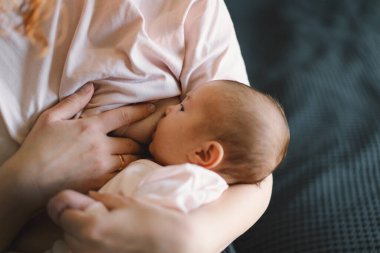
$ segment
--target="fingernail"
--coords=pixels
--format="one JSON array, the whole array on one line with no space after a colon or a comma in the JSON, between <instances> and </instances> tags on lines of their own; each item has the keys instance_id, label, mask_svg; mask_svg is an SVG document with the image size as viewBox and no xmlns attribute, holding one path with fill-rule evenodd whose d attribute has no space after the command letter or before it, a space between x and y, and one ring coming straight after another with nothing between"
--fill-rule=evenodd
<instances>
[{"instance_id":1,"label":"fingernail","mask_svg":"<svg viewBox=\"0 0 380 253\"><path fill-rule=\"evenodd\" d=\"M81 92L88 93L91 91L92 91L93 87L93 83L88 83L84 85L80 90Z\"/></svg>"},{"instance_id":2,"label":"fingernail","mask_svg":"<svg viewBox=\"0 0 380 253\"><path fill-rule=\"evenodd\" d=\"M150 112L154 112L156 108L157 107L153 104L149 104L148 107L148 111Z\"/></svg>"}]
</instances>

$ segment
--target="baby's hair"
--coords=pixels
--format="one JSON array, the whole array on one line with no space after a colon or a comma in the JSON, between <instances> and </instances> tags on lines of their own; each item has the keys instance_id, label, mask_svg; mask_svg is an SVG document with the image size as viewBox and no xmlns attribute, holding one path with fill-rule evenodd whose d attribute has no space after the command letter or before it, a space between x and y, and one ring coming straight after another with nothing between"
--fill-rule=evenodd
<instances>
[{"instance_id":1,"label":"baby's hair","mask_svg":"<svg viewBox=\"0 0 380 253\"><path fill-rule=\"evenodd\" d=\"M43 22L51 16L53 5L55 1L53 0L9 0L9 2L5 1L1 1L0 8L0 14L8 14L13 13L21 17L22 22L15 27L15 29L29 39L31 43L40 47L40 55L43 56L45 55L47 51L49 46L48 41L43 33L41 28Z\"/></svg>"},{"instance_id":2,"label":"baby's hair","mask_svg":"<svg viewBox=\"0 0 380 253\"><path fill-rule=\"evenodd\" d=\"M279 103L274 99L268 95L262 93L249 86L231 81L218 81L221 85L221 92L217 92L217 106L212 107L208 115L211 119L206 128L209 133L214 134L214 138L221 143L225 150L225 154L220 168L218 172L233 178L236 183L258 183L275 170L283 160L287 152L290 136L288 125L284 111Z\"/></svg>"}]
</instances>

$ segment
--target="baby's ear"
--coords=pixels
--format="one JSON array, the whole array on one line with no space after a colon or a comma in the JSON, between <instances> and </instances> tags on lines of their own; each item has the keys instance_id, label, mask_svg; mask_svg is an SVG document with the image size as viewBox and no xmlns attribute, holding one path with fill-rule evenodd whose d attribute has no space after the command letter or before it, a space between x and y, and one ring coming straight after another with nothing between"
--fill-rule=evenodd
<instances>
[{"instance_id":1,"label":"baby's ear","mask_svg":"<svg viewBox=\"0 0 380 253\"><path fill-rule=\"evenodd\" d=\"M190 162L206 168L209 169L214 170L221 162L223 158L224 154L224 150L222 146L219 142L215 141L208 141L203 143L198 147L188 154L188 159Z\"/></svg>"}]
</instances>

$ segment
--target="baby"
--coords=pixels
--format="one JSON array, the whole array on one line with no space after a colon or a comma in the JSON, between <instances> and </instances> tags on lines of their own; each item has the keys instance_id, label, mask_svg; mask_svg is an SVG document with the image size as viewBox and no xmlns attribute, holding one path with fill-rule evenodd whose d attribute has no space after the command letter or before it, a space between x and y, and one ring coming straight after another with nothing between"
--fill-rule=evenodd
<instances>
[{"instance_id":1,"label":"baby","mask_svg":"<svg viewBox=\"0 0 380 253\"><path fill-rule=\"evenodd\" d=\"M135 161L129 165L100 189L100 192L120 194L151 202L186 213L204 204L209 203L217 199L229 185L247 183L259 183L277 168L284 158L286 154L290 136L286 118L281 106L269 96L261 93L246 85L231 81L212 81L188 93L181 103L167 107L163 117L158 123L150 144L149 149L154 161L146 159ZM51 252L55 253L70 252L63 241L56 241ZM108 211L99 201L88 207L86 211L99 213Z\"/></svg>"}]
</instances>

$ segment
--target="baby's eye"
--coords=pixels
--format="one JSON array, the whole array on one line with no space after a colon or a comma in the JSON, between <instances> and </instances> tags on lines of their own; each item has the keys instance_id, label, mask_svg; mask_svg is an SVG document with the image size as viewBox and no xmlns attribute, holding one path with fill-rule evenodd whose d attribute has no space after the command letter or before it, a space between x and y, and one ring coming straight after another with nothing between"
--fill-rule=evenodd
<instances>
[{"instance_id":1,"label":"baby's eye","mask_svg":"<svg viewBox=\"0 0 380 253\"><path fill-rule=\"evenodd\" d=\"M184 111L184 107L183 104L180 104L180 111Z\"/></svg>"}]
</instances>

